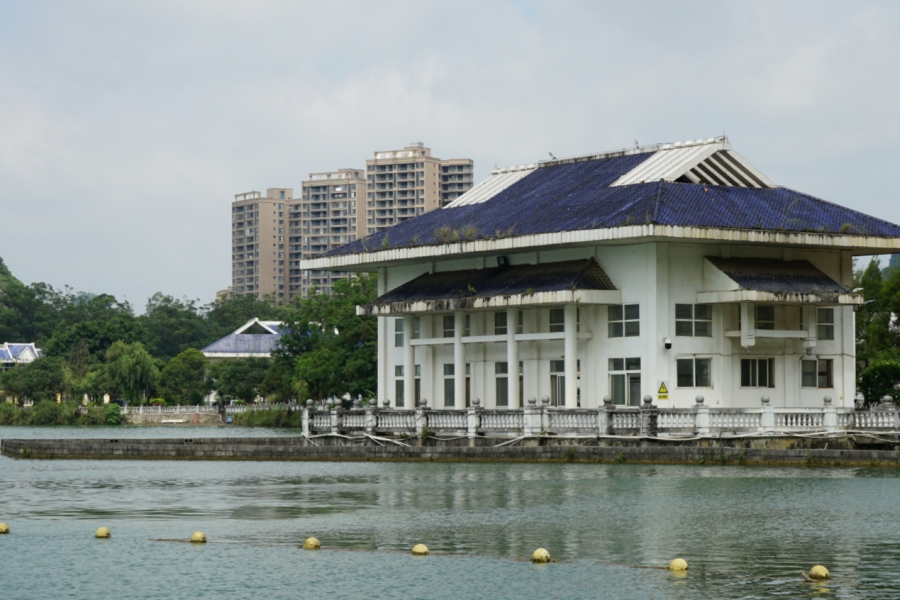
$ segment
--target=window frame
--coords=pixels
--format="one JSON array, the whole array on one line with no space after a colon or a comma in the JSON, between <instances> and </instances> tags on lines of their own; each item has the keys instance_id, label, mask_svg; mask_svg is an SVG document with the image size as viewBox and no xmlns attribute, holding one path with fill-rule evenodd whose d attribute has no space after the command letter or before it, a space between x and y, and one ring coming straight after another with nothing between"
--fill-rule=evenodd
<instances>
[{"instance_id":1,"label":"window frame","mask_svg":"<svg viewBox=\"0 0 900 600\"><path fill-rule=\"evenodd\" d=\"M712 357L684 357L682 358L676 358L676 387L681 388L712 388ZM690 371L690 384L683 384L681 377L682 375L680 368L682 364L689 364L691 368ZM705 384L699 381L701 370L697 366L703 362L706 365L705 374L706 379Z\"/></svg>"},{"instance_id":2,"label":"window frame","mask_svg":"<svg viewBox=\"0 0 900 600\"><path fill-rule=\"evenodd\" d=\"M816 358L814 359L801 359L801 387L809 389L834 389L834 359L827 359ZM816 385L807 385L808 377L813 377ZM815 369L810 372L806 365L815 365ZM821 385L823 376L825 377L825 385Z\"/></svg>"},{"instance_id":3,"label":"window frame","mask_svg":"<svg viewBox=\"0 0 900 600\"><path fill-rule=\"evenodd\" d=\"M755 357L751 358L740 358L740 387L750 389L773 389L776 387L775 382L775 377L774 358L768 357ZM766 364L766 385L760 385L760 371L759 364L763 362ZM745 384L745 376L744 365L746 362L748 366L748 383ZM755 368L749 366L755 364Z\"/></svg>"},{"instance_id":4,"label":"window frame","mask_svg":"<svg viewBox=\"0 0 900 600\"><path fill-rule=\"evenodd\" d=\"M607 319L608 329L607 333L609 338L632 337L640 337L640 304L622 304L620 305L608 305ZM637 314L634 316L629 316L630 310Z\"/></svg>"},{"instance_id":5,"label":"window frame","mask_svg":"<svg viewBox=\"0 0 900 600\"><path fill-rule=\"evenodd\" d=\"M712 324L713 320L712 309L712 305L708 304L691 304L675 303L675 335L678 337L712 337ZM708 318L698 318L697 314L700 307L708 310ZM689 308L690 316L679 316L679 307L683 312L685 307ZM707 333L698 333L698 326L701 330L705 325ZM688 332L684 330L684 324L687 324ZM682 326L682 331L678 331L680 323Z\"/></svg>"},{"instance_id":6,"label":"window frame","mask_svg":"<svg viewBox=\"0 0 900 600\"><path fill-rule=\"evenodd\" d=\"M831 341L835 340L835 329L836 325L835 320L835 311L833 307L816 307L816 332L818 340ZM827 315L829 320L823 321L821 315ZM827 333L823 336L823 331Z\"/></svg>"}]
</instances>

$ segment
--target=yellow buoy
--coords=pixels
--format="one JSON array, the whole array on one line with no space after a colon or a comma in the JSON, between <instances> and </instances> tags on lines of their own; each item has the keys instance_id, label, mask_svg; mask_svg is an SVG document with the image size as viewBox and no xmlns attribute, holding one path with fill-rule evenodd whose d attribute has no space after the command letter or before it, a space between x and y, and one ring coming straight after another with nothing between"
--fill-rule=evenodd
<instances>
[{"instance_id":1,"label":"yellow buoy","mask_svg":"<svg viewBox=\"0 0 900 600\"><path fill-rule=\"evenodd\" d=\"M811 579L822 580L831 578L830 574L827 568L821 565L814 565L810 570L808 575Z\"/></svg>"},{"instance_id":2,"label":"yellow buoy","mask_svg":"<svg viewBox=\"0 0 900 600\"><path fill-rule=\"evenodd\" d=\"M105 527L101 527L96 530L95 534L95 538L111 538L111 532L109 528Z\"/></svg>"},{"instance_id":3,"label":"yellow buoy","mask_svg":"<svg viewBox=\"0 0 900 600\"><path fill-rule=\"evenodd\" d=\"M538 548L532 553L531 560L534 563L547 563L551 561L550 553L546 549L542 548Z\"/></svg>"},{"instance_id":4,"label":"yellow buoy","mask_svg":"<svg viewBox=\"0 0 900 600\"><path fill-rule=\"evenodd\" d=\"M195 531L191 536L190 541L193 543L206 543L207 539L205 535L202 531Z\"/></svg>"},{"instance_id":5,"label":"yellow buoy","mask_svg":"<svg viewBox=\"0 0 900 600\"><path fill-rule=\"evenodd\" d=\"M415 545L412 549L412 554L418 556L424 556L429 554L429 548L425 545L420 543Z\"/></svg>"},{"instance_id":6,"label":"yellow buoy","mask_svg":"<svg viewBox=\"0 0 900 600\"><path fill-rule=\"evenodd\" d=\"M320 549L321 545L319 540L314 537L309 537L304 541L303 545L303 549L308 550L316 550Z\"/></svg>"},{"instance_id":7,"label":"yellow buoy","mask_svg":"<svg viewBox=\"0 0 900 600\"><path fill-rule=\"evenodd\" d=\"M5 523L0 523L0 534L8 534L10 531L9 526Z\"/></svg>"},{"instance_id":8,"label":"yellow buoy","mask_svg":"<svg viewBox=\"0 0 900 600\"><path fill-rule=\"evenodd\" d=\"M672 571L684 571L688 570L688 563L684 559L680 558L676 558L669 563L668 569Z\"/></svg>"}]
</instances>

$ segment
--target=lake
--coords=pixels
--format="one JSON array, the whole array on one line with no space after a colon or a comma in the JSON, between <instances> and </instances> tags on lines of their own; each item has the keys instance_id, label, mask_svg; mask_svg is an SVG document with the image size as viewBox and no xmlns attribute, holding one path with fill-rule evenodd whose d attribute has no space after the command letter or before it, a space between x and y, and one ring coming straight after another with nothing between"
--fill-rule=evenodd
<instances>
[{"instance_id":1,"label":"lake","mask_svg":"<svg viewBox=\"0 0 900 600\"><path fill-rule=\"evenodd\" d=\"M4 599L61 598L305 598L561 598L658 599L845 598L897 600L900 590L900 472L886 469L774 468L729 466L280 462L28 461L0 457L0 521L10 524L11 534L0 536L0 594ZM205 437L283 435L284 431L216 427L164 428L0 428L0 438L69 437ZM826 584L806 584L798 573L816 564L826 564L835 578ZM691 564L684 578L657 568L680 556ZM526 560L537 547L547 548L558 563L536 566ZM207 533L206 546L166 540L187 540L195 529ZM324 548L316 552L298 548L307 536L319 537ZM414 558L408 551L417 543L427 543L432 555ZM95 540L92 533L102 525L112 529L112 539Z\"/></svg>"}]
</instances>

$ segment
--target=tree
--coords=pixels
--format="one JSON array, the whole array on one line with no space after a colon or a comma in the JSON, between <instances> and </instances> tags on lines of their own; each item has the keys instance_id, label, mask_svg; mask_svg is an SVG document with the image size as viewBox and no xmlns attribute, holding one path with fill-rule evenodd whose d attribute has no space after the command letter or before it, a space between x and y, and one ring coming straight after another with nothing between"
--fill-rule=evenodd
<instances>
[{"instance_id":1,"label":"tree","mask_svg":"<svg viewBox=\"0 0 900 600\"><path fill-rule=\"evenodd\" d=\"M271 365L271 361L264 358L247 358L229 360L214 364L212 371L215 388L221 397L231 400L240 400L250 403L254 402L257 396L262 395L262 387L268 370Z\"/></svg>"},{"instance_id":2,"label":"tree","mask_svg":"<svg viewBox=\"0 0 900 600\"><path fill-rule=\"evenodd\" d=\"M140 342L128 344L120 340L112 344L106 354L107 361L106 368L109 378L122 394L124 398L130 402L140 402L155 383L159 376L159 372L152 358Z\"/></svg>"},{"instance_id":3,"label":"tree","mask_svg":"<svg viewBox=\"0 0 900 600\"><path fill-rule=\"evenodd\" d=\"M120 303L113 296L105 294L94 296L84 294L76 296L71 296L71 300L63 305L60 322L53 335L46 345L45 350L48 355L61 356L69 355L78 345L85 344L94 360L102 361L108 348L116 341L131 343L141 342L146 337L142 324L134 315L130 305L126 302Z\"/></svg>"},{"instance_id":4,"label":"tree","mask_svg":"<svg viewBox=\"0 0 900 600\"><path fill-rule=\"evenodd\" d=\"M322 399L347 393L354 395L372 395L377 387L377 321L375 317L358 317L355 312L355 306L370 303L376 296L376 276L367 274L335 282L333 294L313 293L288 310L286 322L288 332L282 336L278 349L274 354L281 365L294 371L296 384L304 383L313 397Z\"/></svg>"},{"instance_id":5,"label":"tree","mask_svg":"<svg viewBox=\"0 0 900 600\"><path fill-rule=\"evenodd\" d=\"M31 399L35 402L46 401L56 401L56 396L65 392L65 381L62 360L55 357L43 357L23 366L15 367L14 371L20 370L19 393L22 397Z\"/></svg>"},{"instance_id":6,"label":"tree","mask_svg":"<svg viewBox=\"0 0 900 600\"><path fill-rule=\"evenodd\" d=\"M900 361L894 360L876 360L861 373L860 380L860 390L863 394L868 404L879 403L884 396L891 396L895 402L900 402L897 387L900 383Z\"/></svg>"},{"instance_id":7,"label":"tree","mask_svg":"<svg viewBox=\"0 0 900 600\"><path fill-rule=\"evenodd\" d=\"M176 299L171 296L157 292L147 302L145 314L142 318L146 332L146 341L149 352L154 356L166 359L172 358L187 349L200 347L204 338L206 326L196 300Z\"/></svg>"},{"instance_id":8,"label":"tree","mask_svg":"<svg viewBox=\"0 0 900 600\"><path fill-rule=\"evenodd\" d=\"M180 404L200 404L205 396L209 393L211 386L208 376L208 362L203 353L196 349L187 349L176 356L162 369L160 378L159 389L168 402Z\"/></svg>"}]
</instances>

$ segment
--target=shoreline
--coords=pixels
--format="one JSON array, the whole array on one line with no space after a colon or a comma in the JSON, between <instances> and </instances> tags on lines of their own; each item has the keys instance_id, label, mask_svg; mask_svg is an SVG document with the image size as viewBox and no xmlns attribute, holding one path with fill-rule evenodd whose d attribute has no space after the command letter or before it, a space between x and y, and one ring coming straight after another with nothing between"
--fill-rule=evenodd
<instances>
[{"instance_id":1,"label":"shoreline","mask_svg":"<svg viewBox=\"0 0 900 600\"><path fill-rule=\"evenodd\" d=\"M314 438L292 437L160 439L0 439L0 453L13 459L255 461L454 462L538 462L620 464L663 464L838 467L900 467L900 450L835 448L835 439L820 441L833 447L813 447L821 444L808 444L804 447L783 447L802 441L789 438L745 440L707 440L686 442L674 440L633 440L558 438L534 438L511 440L504 446L477 444L470 445L466 439L446 440L427 439L426 445L416 445L417 439L398 440L323 436Z\"/></svg>"}]
</instances>

